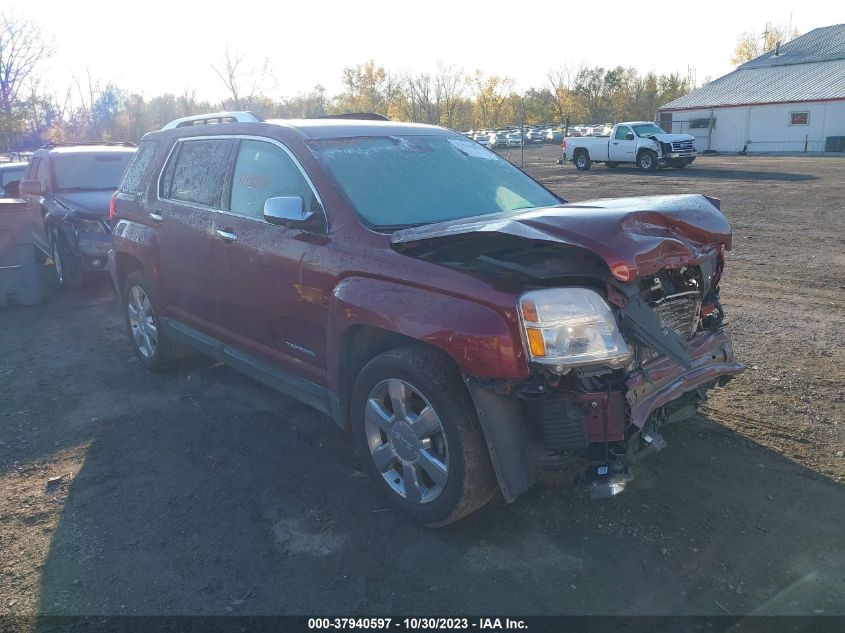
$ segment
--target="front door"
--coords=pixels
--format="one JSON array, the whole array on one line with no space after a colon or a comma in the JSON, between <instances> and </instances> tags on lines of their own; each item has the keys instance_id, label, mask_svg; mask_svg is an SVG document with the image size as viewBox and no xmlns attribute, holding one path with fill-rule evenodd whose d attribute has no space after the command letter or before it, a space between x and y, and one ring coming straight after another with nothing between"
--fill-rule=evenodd
<instances>
[{"instance_id":1,"label":"front door","mask_svg":"<svg viewBox=\"0 0 845 633\"><path fill-rule=\"evenodd\" d=\"M621 125L617 127L610 144L609 159L612 162L635 162L636 158L636 140L633 131L630 127Z\"/></svg>"},{"instance_id":2,"label":"front door","mask_svg":"<svg viewBox=\"0 0 845 633\"><path fill-rule=\"evenodd\" d=\"M233 142L225 137L179 140L171 152L161 178L158 198L150 207L149 219L158 236L162 269L167 272L162 294L163 313L209 333L213 332L220 317L216 296L217 282L213 259L217 240L213 227L215 214L219 208Z\"/></svg>"},{"instance_id":3,"label":"front door","mask_svg":"<svg viewBox=\"0 0 845 633\"><path fill-rule=\"evenodd\" d=\"M235 160L228 189L227 209L216 215L215 226L217 245L214 257L220 309L220 324L225 333L224 338L240 349L282 368L308 377L314 383L325 384L325 335L329 297L324 291L326 274L320 266L320 253L328 236L267 223L263 217L264 202L270 197L287 196L302 197L305 207L322 216L324 212L301 168L285 148L270 140L240 139L235 152Z\"/></svg>"},{"instance_id":4,"label":"front door","mask_svg":"<svg viewBox=\"0 0 845 633\"><path fill-rule=\"evenodd\" d=\"M44 252L50 255L50 239L47 233L45 221L45 216L46 210L44 206L45 197L42 195L38 196L27 194L26 198L28 202L31 219L33 241ZM47 159L38 157L34 159L30 165L26 176L26 180L36 180L40 182L44 192L46 192L48 186L47 173Z\"/></svg>"}]
</instances>

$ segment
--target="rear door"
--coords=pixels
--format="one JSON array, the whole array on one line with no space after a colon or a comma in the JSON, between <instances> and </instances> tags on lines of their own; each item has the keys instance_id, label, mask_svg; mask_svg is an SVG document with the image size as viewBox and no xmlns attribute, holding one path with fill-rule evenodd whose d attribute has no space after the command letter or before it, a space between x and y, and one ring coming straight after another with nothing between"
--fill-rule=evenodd
<instances>
[{"instance_id":1,"label":"rear door","mask_svg":"<svg viewBox=\"0 0 845 633\"><path fill-rule=\"evenodd\" d=\"M224 180L227 172L233 141L229 138L196 137L176 140L160 177L158 198L150 208L150 222L157 230L163 277L164 314L210 333L219 319L219 311L216 298L216 280L212 258L218 241L213 228L215 212L220 208Z\"/></svg>"},{"instance_id":2,"label":"rear door","mask_svg":"<svg viewBox=\"0 0 845 633\"><path fill-rule=\"evenodd\" d=\"M616 162L635 162L636 158L636 148L637 142L632 129L628 126L618 125L610 141L609 148L609 161Z\"/></svg>"},{"instance_id":3,"label":"rear door","mask_svg":"<svg viewBox=\"0 0 845 633\"><path fill-rule=\"evenodd\" d=\"M325 281L328 273L322 270L320 252L329 239L325 235L267 223L263 217L264 202L270 197L285 196L302 197L305 206L323 219L318 225L325 227L324 211L314 188L289 150L273 139L238 138L222 211L216 216L214 257L215 279L218 289L222 338L245 352L319 384L325 384L325 339L328 299L324 289L332 286Z\"/></svg>"}]
</instances>

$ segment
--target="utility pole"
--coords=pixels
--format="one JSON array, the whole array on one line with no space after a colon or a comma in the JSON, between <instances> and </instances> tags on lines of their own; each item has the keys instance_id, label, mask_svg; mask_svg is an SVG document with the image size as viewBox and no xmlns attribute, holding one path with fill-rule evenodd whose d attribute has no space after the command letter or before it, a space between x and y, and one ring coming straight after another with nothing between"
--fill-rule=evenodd
<instances>
[{"instance_id":1,"label":"utility pole","mask_svg":"<svg viewBox=\"0 0 845 633\"><path fill-rule=\"evenodd\" d=\"M524 145L525 135L524 131L525 123L525 105L524 96L522 96L521 101L522 108L521 117L521 124L520 128L521 136L520 140L521 156L521 167L524 168L525 167L524 158Z\"/></svg>"}]
</instances>

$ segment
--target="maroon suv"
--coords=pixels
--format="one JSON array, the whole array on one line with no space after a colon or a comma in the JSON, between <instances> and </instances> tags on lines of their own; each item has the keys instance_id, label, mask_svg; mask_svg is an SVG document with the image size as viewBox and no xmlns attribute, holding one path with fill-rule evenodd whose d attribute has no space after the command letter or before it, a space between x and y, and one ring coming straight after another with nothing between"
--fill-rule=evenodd
<instances>
[{"instance_id":1,"label":"maroon suv","mask_svg":"<svg viewBox=\"0 0 845 633\"><path fill-rule=\"evenodd\" d=\"M351 437L367 475L397 509L426 525L445 525L484 505L499 489L509 502L531 486L537 469L586 459L592 464L581 478L595 496L615 494L630 480L632 463L665 445L658 426L693 415L707 390L742 372L724 327L718 286L732 233L716 199L693 195L594 201L570 205L491 151L457 133L437 127L380 121L323 119L262 121L240 112L211 124L201 118L178 121L144 138L112 202L113 244L109 266L125 310L129 337L144 366L161 369L190 346L329 414Z\"/></svg>"}]
</instances>

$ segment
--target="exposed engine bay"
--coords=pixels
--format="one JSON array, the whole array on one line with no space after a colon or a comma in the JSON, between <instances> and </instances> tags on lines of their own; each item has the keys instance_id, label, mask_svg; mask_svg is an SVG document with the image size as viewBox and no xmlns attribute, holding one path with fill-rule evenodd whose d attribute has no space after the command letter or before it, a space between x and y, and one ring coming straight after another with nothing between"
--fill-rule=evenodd
<instances>
[{"instance_id":1,"label":"exposed engine bay","mask_svg":"<svg viewBox=\"0 0 845 633\"><path fill-rule=\"evenodd\" d=\"M723 384L745 369L734 360L729 337L723 328L725 315L718 296L725 250L730 248L730 231L714 200L698 196L670 196L653 199L582 203L577 217L570 213L571 205L480 224L430 226L397 232L394 247L426 260L477 276L520 297L539 289L588 288L603 296L631 353L620 363L586 363L571 367L533 362L530 378L515 384L469 379L470 391L478 406L485 434L510 433L500 444L515 445L510 455L497 455L506 464L497 470L505 497L516 496L533 482L534 468L561 466L579 458L593 462L580 478L595 498L620 493L632 476L631 467L645 456L667 445L657 430L663 425L693 416L709 389ZM521 420L530 433L511 432L506 427L513 418ZM595 222L583 222L584 209L595 209ZM596 236L596 226L613 234L605 242ZM510 481L504 481L501 471L510 470ZM661 213L641 209L660 208Z\"/></svg>"}]
</instances>

